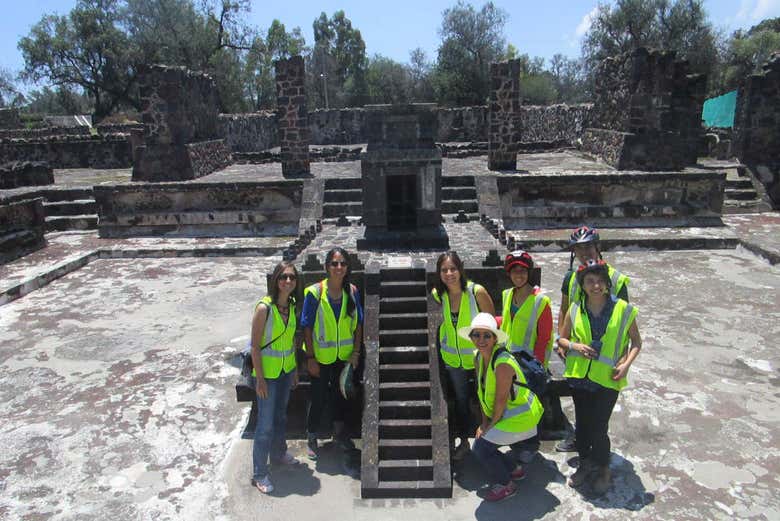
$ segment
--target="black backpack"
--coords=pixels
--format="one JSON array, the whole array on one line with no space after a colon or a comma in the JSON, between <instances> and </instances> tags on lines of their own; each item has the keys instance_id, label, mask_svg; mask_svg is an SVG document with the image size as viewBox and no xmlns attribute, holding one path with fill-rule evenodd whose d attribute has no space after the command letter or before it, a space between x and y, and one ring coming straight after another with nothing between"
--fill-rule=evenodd
<instances>
[{"instance_id":1,"label":"black backpack","mask_svg":"<svg viewBox=\"0 0 780 521\"><path fill-rule=\"evenodd\" d=\"M522 371L527 383L523 384L514 377L513 385L515 385L528 388L533 394L539 397L546 393L549 377L547 370L544 367L533 355L523 350L520 351L510 352L517 362ZM496 359L504 350L499 349L495 353L491 362L491 368L495 370ZM513 399L515 395L514 386L511 391Z\"/></svg>"}]
</instances>

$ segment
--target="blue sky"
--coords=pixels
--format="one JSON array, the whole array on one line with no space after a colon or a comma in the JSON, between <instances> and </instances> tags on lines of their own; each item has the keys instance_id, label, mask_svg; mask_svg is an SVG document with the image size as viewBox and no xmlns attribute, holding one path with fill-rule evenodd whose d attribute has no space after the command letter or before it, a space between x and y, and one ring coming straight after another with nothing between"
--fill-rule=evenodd
<instances>
[{"instance_id":1,"label":"blue sky","mask_svg":"<svg viewBox=\"0 0 780 521\"><path fill-rule=\"evenodd\" d=\"M375 2L364 0L318 0L265 2L253 0L249 22L264 29L277 17L289 29L300 26L308 43L313 43L312 22L322 11L329 15L342 8L355 27L361 30L369 55L378 53L402 62L408 62L409 51L419 46L433 59L440 41L438 34L443 10L454 5L456 0L395 0L391 2ZM505 31L507 39L523 53L548 59L556 53L572 56L579 56L580 38L588 28L588 17L597 4L597 0L494 0L495 4L505 10L509 15ZM7 4L0 22L0 66L17 72L24 64L16 44L45 13L65 14L76 4L76 0L26 0ZM705 5L715 26L730 32L738 28L747 28L763 19L780 16L780 0L705 0ZM475 7L481 7L482 1L471 1Z\"/></svg>"}]
</instances>

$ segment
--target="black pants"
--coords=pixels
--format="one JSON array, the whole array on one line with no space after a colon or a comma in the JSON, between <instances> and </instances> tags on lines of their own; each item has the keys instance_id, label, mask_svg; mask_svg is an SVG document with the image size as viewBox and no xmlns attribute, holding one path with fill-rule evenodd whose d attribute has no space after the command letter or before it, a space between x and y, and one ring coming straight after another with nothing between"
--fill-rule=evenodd
<instances>
[{"instance_id":1,"label":"black pants","mask_svg":"<svg viewBox=\"0 0 780 521\"><path fill-rule=\"evenodd\" d=\"M316 434L319 429L323 411L328 407L332 412L333 420L344 422L348 404L339 391L338 379L341 372L347 362L338 361L327 365L320 364L320 377L310 377L310 384L309 408L307 416L307 433Z\"/></svg>"},{"instance_id":2,"label":"black pants","mask_svg":"<svg viewBox=\"0 0 780 521\"><path fill-rule=\"evenodd\" d=\"M575 409L576 423L575 427L576 445L580 460L589 459L598 466L606 466L609 462L611 446L608 434L609 421L618 397L618 391L602 387L595 391L591 391L576 389L571 390Z\"/></svg>"}]
</instances>

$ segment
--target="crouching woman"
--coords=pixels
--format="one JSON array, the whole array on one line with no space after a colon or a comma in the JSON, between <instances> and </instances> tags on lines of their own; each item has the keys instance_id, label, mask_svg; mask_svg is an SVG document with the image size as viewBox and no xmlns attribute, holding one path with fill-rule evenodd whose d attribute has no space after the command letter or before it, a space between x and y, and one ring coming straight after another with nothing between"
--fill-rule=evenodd
<instances>
[{"instance_id":1,"label":"crouching woman","mask_svg":"<svg viewBox=\"0 0 780 521\"><path fill-rule=\"evenodd\" d=\"M459 334L473 342L477 349L475 363L477 375L477 390L482 412L482 421L476 432L473 451L494 484L485 497L485 501L500 501L515 495L518 489L515 482L525 477L524 471L510 456L499 451L500 447L514 444L536 436L538 423L543 413L541 402L528 388L520 367L512 354L507 351L504 345L508 338L506 333L498 329L495 318L487 313L478 313L469 326L458 329Z\"/></svg>"},{"instance_id":2,"label":"crouching woman","mask_svg":"<svg viewBox=\"0 0 780 521\"><path fill-rule=\"evenodd\" d=\"M638 310L626 301L611 295L608 265L602 260L588 260L576 273L577 281L584 290L584 301L573 302L565 316L558 343L566 357L565 375L571 387L576 419L575 436L579 461L578 468L567 480L568 486L577 487L589 482L597 495L603 495L609 488L612 479L609 464L611 446L608 434L609 421L619 393L627 384L627 373L640 351L642 342L636 320Z\"/></svg>"}]
</instances>

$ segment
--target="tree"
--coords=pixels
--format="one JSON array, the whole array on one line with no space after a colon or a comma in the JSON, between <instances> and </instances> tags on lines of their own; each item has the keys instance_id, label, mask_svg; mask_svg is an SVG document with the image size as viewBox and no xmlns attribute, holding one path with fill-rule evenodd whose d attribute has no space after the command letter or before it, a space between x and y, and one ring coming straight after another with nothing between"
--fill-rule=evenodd
<instances>
[{"instance_id":1,"label":"tree","mask_svg":"<svg viewBox=\"0 0 780 521\"><path fill-rule=\"evenodd\" d=\"M422 48L418 47L410 52L410 57L409 72L411 84L410 100L417 102L429 102L434 100L434 90L431 81L431 74L433 66L429 61L425 52Z\"/></svg>"},{"instance_id":2,"label":"tree","mask_svg":"<svg viewBox=\"0 0 780 521\"><path fill-rule=\"evenodd\" d=\"M438 59L434 75L435 87L439 101L446 104L467 105L485 104L489 94L489 64L504 57L505 43L503 31L507 16L503 10L488 1L478 12L474 7L459 0L455 6L444 11L442 23L439 33L442 39L438 52Z\"/></svg>"},{"instance_id":3,"label":"tree","mask_svg":"<svg viewBox=\"0 0 780 521\"><path fill-rule=\"evenodd\" d=\"M319 97L320 106L342 107L363 105L367 97L367 85L365 76L368 61L365 50L365 43L359 30L354 28L351 22L345 15L344 11L338 10L330 20L324 12L313 23L315 45L310 59L309 73L314 77L310 83L314 88L313 94Z\"/></svg>"},{"instance_id":4,"label":"tree","mask_svg":"<svg viewBox=\"0 0 780 521\"><path fill-rule=\"evenodd\" d=\"M132 55L126 51L131 47L128 37L119 27L122 12L118 0L80 0L68 16L45 15L31 30L29 36L22 38L19 43L25 62L22 78L36 82L46 79L57 86L64 87L78 86L87 91L94 100L95 116L100 117L108 114L122 102L139 108L138 100L130 95L136 76Z\"/></svg>"},{"instance_id":5,"label":"tree","mask_svg":"<svg viewBox=\"0 0 780 521\"><path fill-rule=\"evenodd\" d=\"M413 84L409 68L389 58L380 55L376 55L369 61L366 73L367 92L370 103L386 103L395 104L406 103L410 101Z\"/></svg>"},{"instance_id":6,"label":"tree","mask_svg":"<svg viewBox=\"0 0 780 521\"><path fill-rule=\"evenodd\" d=\"M780 18L766 19L755 26L751 27L747 32L738 31L733 34L726 44L722 81L720 88L720 93L735 89L749 74L760 72L761 68L773 52L780 51Z\"/></svg>"},{"instance_id":7,"label":"tree","mask_svg":"<svg viewBox=\"0 0 780 521\"><path fill-rule=\"evenodd\" d=\"M596 65L603 59L641 47L657 48L677 51L679 58L687 59L690 63L692 72L704 73L711 77L718 64L718 34L709 22L702 0L617 0L614 6L607 4L599 4L591 26L585 36L582 48L585 72L591 76Z\"/></svg>"},{"instance_id":8,"label":"tree","mask_svg":"<svg viewBox=\"0 0 780 521\"><path fill-rule=\"evenodd\" d=\"M13 107L17 106L23 102L24 97L18 90L12 73L7 69L0 67L0 108L7 107Z\"/></svg>"},{"instance_id":9,"label":"tree","mask_svg":"<svg viewBox=\"0 0 780 521\"><path fill-rule=\"evenodd\" d=\"M580 103L588 100L585 85L582 61L565 57L561 54L555 54L552 58L550 62L549 72L551 76L558 95L557 101L565 103Z\"/></svg>"}]
</instances>

